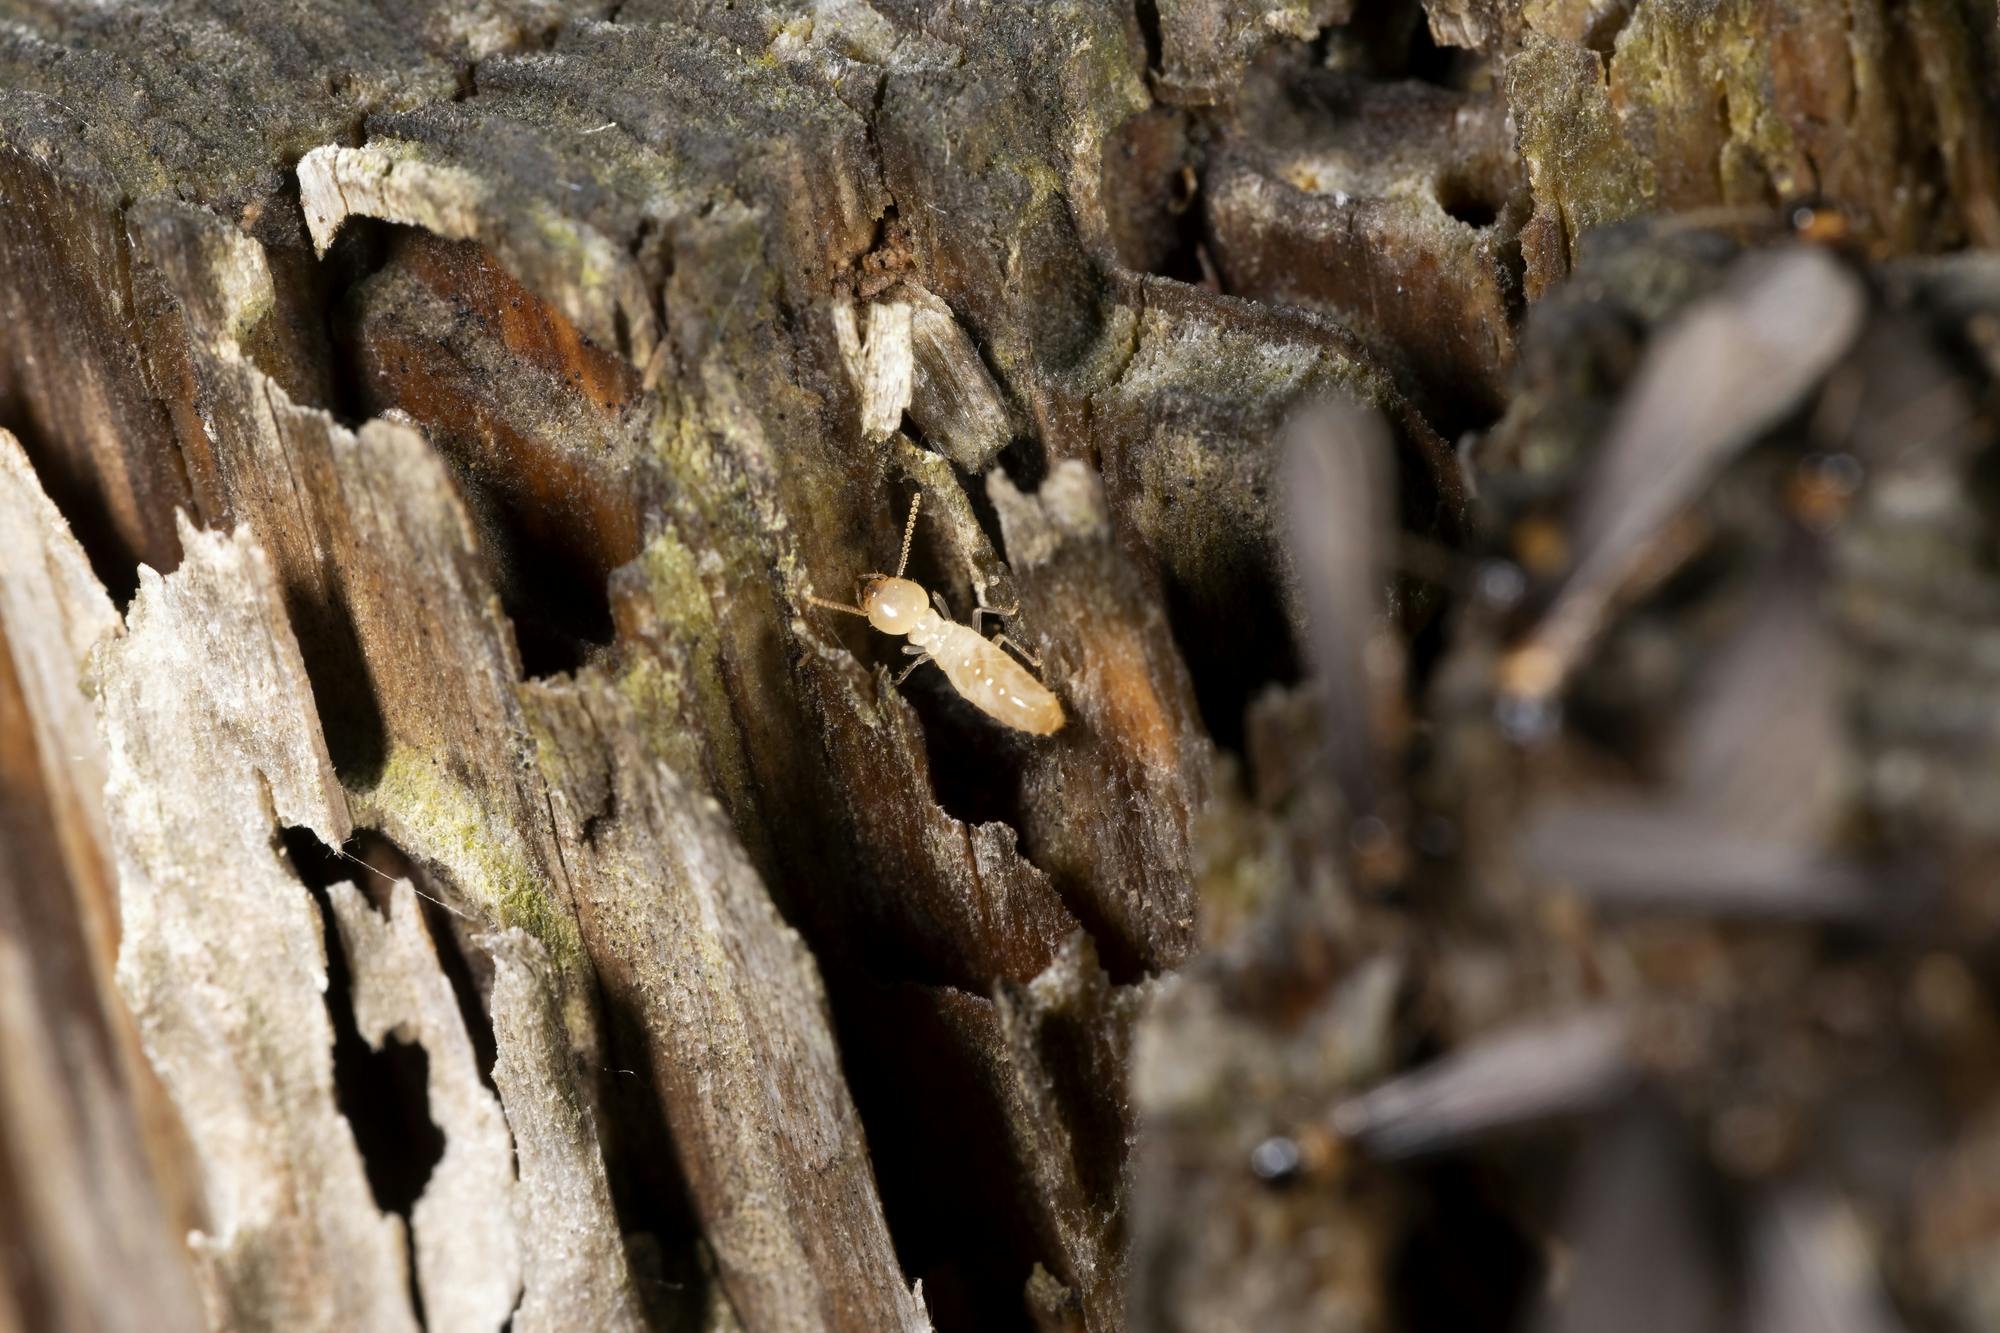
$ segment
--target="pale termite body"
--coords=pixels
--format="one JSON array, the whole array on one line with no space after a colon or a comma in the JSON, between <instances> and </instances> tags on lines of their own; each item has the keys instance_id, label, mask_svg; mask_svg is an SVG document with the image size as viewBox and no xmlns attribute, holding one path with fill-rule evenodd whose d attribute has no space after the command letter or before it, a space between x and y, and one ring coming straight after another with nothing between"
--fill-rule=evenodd
<instances>
[{"instance_id":1,"label":"pale termite body","mask_svg":"<svg viewBox=\"0 0 2000 1333\"><path fill-rule=\"evenodd\" d=\"M870 574L863 578L857 606L808 597L814 604L865 617L875 629L908 639L904 651L918 657L897 679L898 684L922 663L935 660L960 696L1004 725L1035 735L1050 735L1064 726L1065 714L1056 696L1004 650L1011 646L1024 653L1001 633L988 640L975 627L983 614L1011 614L982 605L974 611L974 626L955 623L917 582L904 577L919 504L913 501L896 575Z\"/></svg>"}]
</instances>

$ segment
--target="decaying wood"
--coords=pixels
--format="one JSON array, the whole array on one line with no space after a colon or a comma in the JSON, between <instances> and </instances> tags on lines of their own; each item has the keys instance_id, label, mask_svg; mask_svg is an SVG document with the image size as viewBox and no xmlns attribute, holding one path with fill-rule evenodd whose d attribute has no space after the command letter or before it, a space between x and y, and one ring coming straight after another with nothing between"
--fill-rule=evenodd
<instances>
[{"instance_id":1,"label":"decaying wood","mask_svg":"<svg viewBox=\"0 0 2000 1333\"><path fill-rule=\"evenodd\" d=\"M403 1222L376 1209L347 1123L335 1107L323 937L316 907L275 846L278 822L301 826L338 846L352 827L319 731L310 689L269 560L244 529L232 537L182 528L182 567L166 579L144 568L122 635L102 640L90 668L107 741L106 812L123 908L118 978L152 1063L181 1112L202 1180L203 1219L189 1241L212 1322L230 1326L270 1321L302 1327L412 1327Z\"/></svg>"},{"instance_id":2,"label":"decaying wood","mask_svg":"<svg viewBox=\"0 0 2000 1333\"><path fill-rule=\"evenodd\" d=\"M588 1107L580 1101L568 1061L569 1047L552 986L555 975L539 942L518 928L483 941L494 967L490 1004L496 1052L492 1075L507 1116L518 1172L513 1214L518 1236L528 1238L522 1247L523 1294L513 1314L514 1327L525 1331L591 1327L625 1333L646 1327L613 1207L598 1136Z\"/></svg>"},{"instance_id":3,"label":"decaying wood","mask_svg":"<svg viewBox=\"0 0 2000 1333\"><path fill-rule=\"evenodd\" d=\"M102 812L105 756L90 702L78 686L91 647L120 622L65 522L43 494L16 440L0 433L0 708L0 1015L0 1173L4 1173L7 1302L0 1323L9 1326L198 1328L201 1314L188 1262L175 1236L185 1180L165 1111L110 976L117 935L115 890ZM95 1280L105 1262L130 1276L124 1283Z\"/></svg>"},{"instance_id":4,"label":"decaying wood","mask_svg":"<svg viewBox=\"0 0 2000 1333\"><path fill-rule=\"evenodd\" d=\"M1157 970L1178 964L1189 950L1194 924L1188 867L1191 826L1206 793L1210 749L1201 735L1195 702L1151 591L1116 554L1100 486L1083 465L1073 460L1057 465L1034 497L1025 496L997 471L987 481L1023 607L1067 607L1063 618L1029 611L1023 639L1065 686L1073 725L1086 739L1038 751L1024 768L1020 826L1040 852L1038 856L1119 967ZM1115 864L1124 872L1108 878L1092 872Z\"/></svg>"},{"instance_id":5,"label":"decaying wood","mask_svg":"<svg viewBox=\"0 0 2000 1333\"><path fill-rule=\"evenodd\" d=\"M557 739L544 755L563 853L579 893L584 934L596 958L607 1007L637 1030L639 1060L650 1070L694 1202L736 1310L752 1328L922 1328L929 1326L915 1297L903 1287L875 1191L859 1124L841 1076L819 979L799 938L782 920L712 799L691 793L664 762L643 753L632 707L605 679L586 672L573 685L547 687L529 694L537 727Z\"/></svg>"},{"instance_id":6,"label":"decaying wood","mask_svg":"<svg viewBox=\"0 0 2000 1333\"><path fill-rule=\"evenodd\" d=\"M378 1048L389 1038L420 1045L426 1053L430 1114L445 1138L443 1153L410 1217L417 1283L426 1326L457 1329L490 1328L507 1320L520 1294L522 1249L533 1241L516 1230L512 1147L497 1097L481 1083L472 1045L450 983L442 970L414 888L403 881L389 884L386 921L352 883L331 886L333 914L348 965L354 1017L362 1037Z\"/></svg>"},{"instance_id":7,"label":"decaying wood","mask_svg":"<svg viewBox=\"0 0 2000 1333\"><path fill-rule=\"evenodd\" d=\"M1752 0L1021 0L422 0L406 5L0 0L0 1329L184 1328L1235 1329L1593 1328L1640 1284L1658 1325L1804 1326L1831 1301L1859 1328L1978 1329L2000 1318L1996 1110L1993 468L2000 272L1955 247L2000 244L2000 31L1985 0L1857 0L1832 11ZM918 494L910 573L954 613L994 607L1069 719L1046 739L1000 728L859 620L815 605L888 566Z\"/></svg>"}]
</instances>

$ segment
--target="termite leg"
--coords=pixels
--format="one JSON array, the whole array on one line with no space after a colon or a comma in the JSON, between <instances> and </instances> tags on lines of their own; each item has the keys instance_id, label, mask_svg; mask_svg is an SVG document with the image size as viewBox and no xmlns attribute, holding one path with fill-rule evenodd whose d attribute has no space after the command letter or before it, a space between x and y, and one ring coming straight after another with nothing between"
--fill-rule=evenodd
<instances>
[{"instance_id":1,"label":"termite leg","mask_svg":"<svg viewBox=\"0 0 2000 1333\"><path fill-rule=\"evenodd\" d=\"M918 650L921 655L893 680L894 686L900 688L904 681L920 666L932 660L930 654L923 650Z\"/></svg>"},{"instance_id":2,"label":"termite leg","mask_svg":"<svg viewBox=\"0 0 2000 1333\"><path fill-rule=\"evenodd\" d=\"M992 636L991 642L1004 649L1011 649L1037 670L1043 667L1042 658L1030 652L1003 633L997 633Z\"/></svg>"},{"instance_id":3,"label":"termite leg","mask_svg":"<svg viewBox=\"0 0 2000 1333\"><path fill-rule=\"evenodd\" d=\"M1017 614L1020 608L1018 598L1008 608L997 608L989 605L986 599L986 591L988 584L975 571L972 581L976 596L977 604L971 615L971 627L975 632L979 632L981 619L984 615L991 614L1001 618L1009 618Z\"/></svg>"},{"instance_id":4,"label":"termite leg","mask_svg":"<svg viewBox=\"0 0 2000 1333\"><path fill-rule=\"evenodd\" d=\"M941 616L948 621L953 619L950 609L941 593L933 591L931 595L934 605Z\"/></svg>"}]
</instances>

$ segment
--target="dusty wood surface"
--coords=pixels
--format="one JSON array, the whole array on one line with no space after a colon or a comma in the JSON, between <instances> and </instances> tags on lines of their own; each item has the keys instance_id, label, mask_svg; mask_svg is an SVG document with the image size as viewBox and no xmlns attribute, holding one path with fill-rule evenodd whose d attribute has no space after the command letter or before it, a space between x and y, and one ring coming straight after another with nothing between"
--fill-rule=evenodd
<instances>
[{"instance_id":1,"label":"dusty wood surface","mask_svg":"<svg viewBox=\"0 0 2000 1333\"><path fill-rule=\"evenodd\" d=\"M515 929L482 941L495 967L489 999L496 1053L491 1073L505 1109L518 1175L513 1204L517 1235L531 1239L522 1246L523 1294L512 1318L517 1329L600 1328L622 1333L647 1327L625 1251L591 1114L580 1098L568 1062L568 1047L545 950L526 932Z\"/></svg>"},{"instance_id":2,"label":"dusty wood surface","mask_svg":"<svg viewBox=\"0 0 2000 1333\"><path fill-rule=\"evenodd\" d=\"M4 1058L6 1213L10 1325L199 1328L200 1312L190 1267L176 1234L188 1224L187 1173L171 1115L146 1063L112 977L117 935L115 876L102 807L106 758L88 699L77 686L92 644L117 627L118 616L61 516L45 498L14 437L0 432L0 534L7 575L0 583L0 711L0 811L4 811L6 855L0 862L0 949L5 951ZM135 1276L129 1284L94 1280L106 1260Z\"/></svg>"},{"instance_id":3,"label":"dusty wood surface","mask_svg":"<svg viewBox=\"0 0 2000 1333\"><path fill-rule=\"evenodd\" d=\"M376 1209L356 1146L336 1106L324 946L317 910L277 847L280 820L340 844L352 827L319 731L305 672L285 618L270 562L242 528L233 538L183 528L181 568L167 578L144 570L122 633L102 640L88 669L100 705L108 752L105 800L123 907L118 980L151 1061L181 1113L202 1182L203 1220L188 1240L211 1320L223 1324L273 1322L311 1328L412 1327L403 1222Z\"/></svg>"},{"instance_id":4,"label":"dusty wood surface","mask_svg":"<svg viewBox=\"0 0 2000 1333\"><path fill-rule=\"evenodd\" d=\"M1228 1329L1590 1328L1635 1285L1656 1289L1659 1327L1803 1328L1832 1306L1856 1329L1980 1329L2000 1320L1996 1061L1993 473L2000 279L1969 247L2000 244L2000 23L1986 0L1787 6L1759 0L1048 0L422 0L418 3L0 0L0 870L0 1328ZM1070 719L1047 740L999 728L859 619L814 606L888 566L920 493L910 571L960 618L997 605Z\"/></svg>"}]
</instances>

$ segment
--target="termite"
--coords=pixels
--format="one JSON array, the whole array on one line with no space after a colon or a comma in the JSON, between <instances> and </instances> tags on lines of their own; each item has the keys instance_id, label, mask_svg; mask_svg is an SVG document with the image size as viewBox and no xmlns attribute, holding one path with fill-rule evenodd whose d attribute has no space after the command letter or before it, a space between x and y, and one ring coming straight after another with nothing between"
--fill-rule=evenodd
<instances>
[{"instance_id":1,"label":"termite","mask_svg":"<svg viewBox=\"0 0 2000 1333\"><path fill-rule=\"evenodd\" d=\"M1010 648L1039 668L1040 660L1000 632L987 640L978 630L981 615L1011 616L1018 607L1001 610L986 605L983 586L977 586L979 601L970 626L955 623L941 595L928 593L915 581L905 577L922 495L918 493L910 507L895 575L872 573L862 576L857 606L806 595L814 605L864 617L879 631L908 638L903 651L918 658L895 679L897 687L922 664L935 660L961 697L1003 724L1036 735L1050 735L1064 726L1065 716L1058 698L1005 650Z\"/></svg>"}]
</instances>

